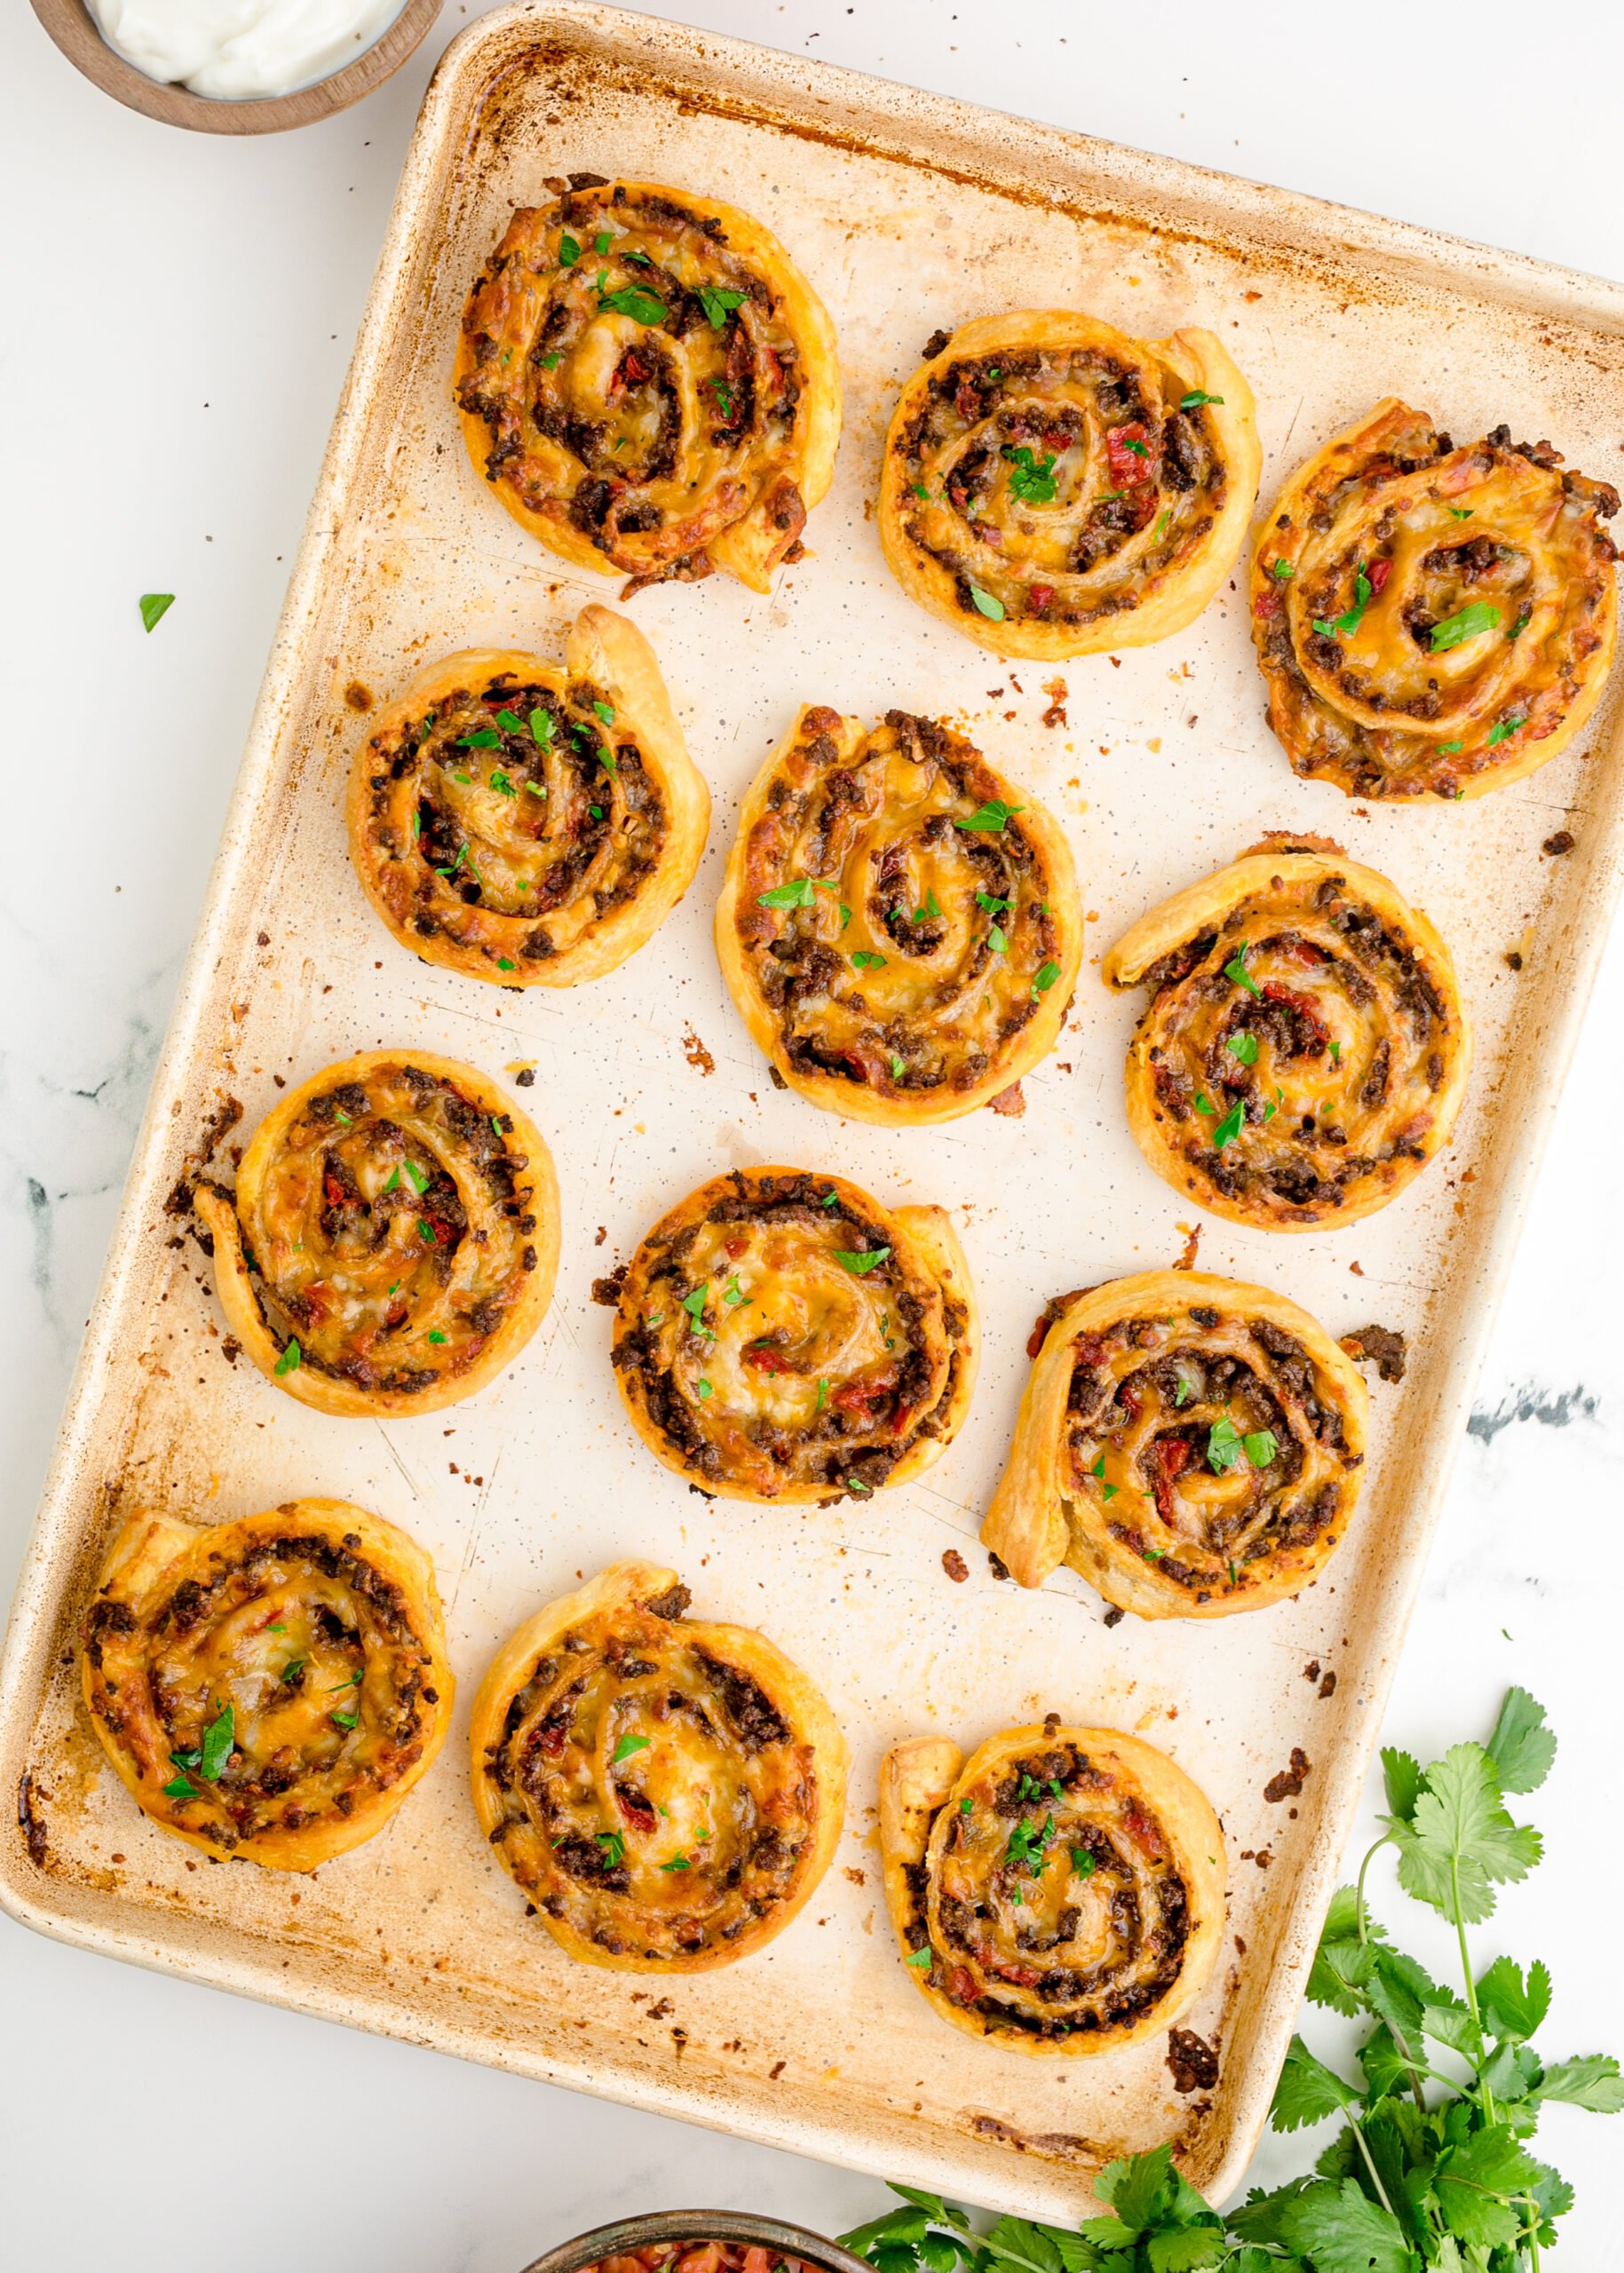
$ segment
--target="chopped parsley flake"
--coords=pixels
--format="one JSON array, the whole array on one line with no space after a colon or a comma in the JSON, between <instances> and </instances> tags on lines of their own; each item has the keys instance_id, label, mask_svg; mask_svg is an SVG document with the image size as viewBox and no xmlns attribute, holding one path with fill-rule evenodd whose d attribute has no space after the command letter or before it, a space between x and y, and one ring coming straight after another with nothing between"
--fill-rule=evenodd
<instances>
[{"instance_id":1,"label":"chopped parsley flake","mask_svg":"<svg viewBox=\"0 0 1624 2273\"><path fill-rule=\"evenodd\" d=\"M301 1350L297 1338L290 1338L273 1368L276 1376L282 1377L297 1369L301 1361Z\"/></svg>"},{"instance_id":2,"label":"chopped parsley flake","mask_svg":"<svg viewBox=\"0 0 1624 2273\"><path fill-rule=\"evenodd\" d=\"M965 832L1001 833L1012 817L1026 809L1023 806L1011 805L1003 800L995 798L985 802L968 818L955 822L955 827Z\"/></svg>"},{"instance_id":3,"label":"chopped parsley flake","mask_svg":"<svg viewBox=\"0 0 1624 2273\"><path fill-rule=\"evenodd\" d=\"M1485 600L1473 603L1433 627L1430 638L1430 651L1435 653L1447 651L1485 631L1497 628L1502 621L1502 611Z\"/></svg>"},{"instance_id":4,"label":"chopped parsley flake","mask_svg":"<svg viewBox=\"0 0 1624 2273\"><path fill-rule=\"evenodd\" d=\"M650 1740L643 1736L628 1733L622 1736L616 1746L611 1760L611 1766L617 1765L640 1749L648 1747Z\"/></svg>"},{"instance_id":5,"label":"chopped parsley flake","mask_svg":"<svg viewBox=\"0 0 1624 2273\"><path fill-rule=\"evenodd\" d=\"M888 1246L860 1253L836 1250L836 1259L849 1271L857 1276L865 1275L888 1258L892 1251Z\"/></svg>"},{"instance_id":6,"label":"chopped parsley flake","mask_svg":"<svg viewBox=\"0 0 1624 2273\"><path fill-rule=\"evenodd\" d=\"M1006 610L1002 601L970 580L968 587L971 601L977 611L989 620L1000 622L1005 619Z\"/></svg>"}]
</instances>

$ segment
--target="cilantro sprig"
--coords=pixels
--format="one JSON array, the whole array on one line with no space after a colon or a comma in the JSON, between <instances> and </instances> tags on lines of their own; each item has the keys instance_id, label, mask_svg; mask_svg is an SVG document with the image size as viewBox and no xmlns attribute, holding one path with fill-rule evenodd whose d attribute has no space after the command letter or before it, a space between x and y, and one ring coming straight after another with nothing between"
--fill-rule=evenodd
<instances>
[{"instance_id":1,"label":"cilantro sprig","mask_svg":"<svg viewBox=\"0 0 1624 2273\"><path fill-rule=\"evenodd\" d=\"M1460 1743L1425 1769L1401 1750L1382 1753L1389 1813L1355 1882L1334 1895L1306 1989L1309 2000L1365 2025L1356 2082L1294 2038L1274 2095L1271 2124L1282 2134L1336 2118L1342 2125L1308 2173L1219 2215L1173 2167L1168 2146L1111 2162L1094 2183L1105 2214L1069 2232L1006 2216L978 2235L963 2210L931 2195L896 2186L904 2206L842 2237L846 2247L884 2273L1164 2273L1200 2267L1253 2273L1535 2273L1573 2196L1565 2180L1528 2149L1543 2107L1560 2103L1608 2114L1624 2110L1624 2078L1612 2055L1588 2055L1545 2063L1531 2043L1551 2004L1551 1975L1537 1959L1525 1970L1503 1954L1477 1974L1465 1930L1491 1915L1498 1886L1520 1881L1541 1857L1540 1833L1511 1818L1505 1798L1537 1789L1550 1768L1556 1742L1534 1699L1511 1688L1487 1743ZM1390 1845L1398 1850L1399 1885L1454 1926L1461 1954L1462 1992L1434 1981L1369 1913L1363 1889L1372 1858Z\"/></svg>"}]
</instances>

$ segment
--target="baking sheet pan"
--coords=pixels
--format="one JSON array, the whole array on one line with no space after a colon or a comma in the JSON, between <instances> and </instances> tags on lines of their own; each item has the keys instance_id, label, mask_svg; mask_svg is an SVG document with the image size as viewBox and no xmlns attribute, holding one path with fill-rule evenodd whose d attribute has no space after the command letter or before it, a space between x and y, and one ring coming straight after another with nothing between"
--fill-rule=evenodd
<instances>
[{"instance_id":1,"label":"baking sheet pan","mask_svg":"<svg viewBox=\"0 0 1624 2273\"><path fill-rule=\"evenodd\" d=\"M1295 780L1264 723L1240 585L1166 644L1062 666L1061 725L1043 666L1002 666L909 606L884 572L870 512L888 409L933 329L1003 305L1081 305L1143 337L1199 321L1219 332L1257 391L1267 498L1296 460L1381 393L1398 392L1462 436L1505 421L1605 477L1624 432L1624 291L1596 281L640 16L544 4L485 17L450 49L426 98L309 521L16 1603L0 1691L0 1776L19 1803L0 1842L0 1899L42 1931L194 1978L992 2205L1074 2217L1102 2158L1171 2137L1193 2180L1219 2195L1237 2182L1264 2117L1624 863L1615 693L1573 749L1523 784L1464 807L1384 812ZM614 590L551 563L487 496L456 433L448 381L462 297L513 203L540 200L543 175L580 169L662 180L743 205L781 236L836 319L848 393L836 483L771 599L717 579L640 594L631 610L654 640L717 812L697 883L653 944L607 980L571 993L503 994L414 965L371 918L345 855L339 798L361 714L436 653L478 644L557 649L575 608ZM1033 1319L1050 1293L1175 1260L1195 1216L1138 1158L1122 1116L1121 1059L1137 1008L1097 984L1097 955L1143 910L1278 826L1333 836L1430 912L1453 946L1478 1030L1478 1065L1454 1150L1382 1215L1344 1232L1279 1239L1202 1221L1200 1265L1280 1287L1340 1333L1376 1319L1411 1336L1408 1379L1376 1388L1363 1509L1324 1579L1295 1604L1215 1623L1117 1624L1072 1573L1032 1596L994 1580L975 1531L1008 1447ZM909 1133L847 1124L773 1090L725 994L709 936L711 909L742 788L804 700L871 717L894 704L953 717L1066 825L1089 918L1089 961L1057 1056L1026 1083L1027 1111ZM571 1965L532 1921L481 1841L465 1789L465 1705L496 1641L542 1602L623 1554L678 1566L702 1614L758 1622L825 1687L853 1743L852 1803L838 1860L802 1919L756 1959L670 1984ZM343 1494L402 1523L435 1556L462 1691L458 1723L436 1767L384 1834L307 1880L202 1861L135 1814L78 1709L72 1641L109 1528L137 1505L218 1521L303 1493ZM564 1196L563 1265L552 1312L520 1361L467 1406L408 1422L341 1422L305 1410L226 1354L207 1265L162 1203L220 1099L241 1100L246 1133L289 1084L358 1048L445 1049L503 1079L534 1065L526 1103L553 1146ZM608 1323L589 1288L672 1200L720 1168L788 1161L951 1208L981 1295L986 1354L970 1422L927 1478L860 1507L780 1512L696 1497L638 1446L610 1383ZM1025 2060L942 2028L907 1980L883 1915L874 1826L877 1758L898 1736L939 1730L964 1744L1049 1709L1145 1733L1199 1778L1224 1819L1232 1889L1224 1957L1186 2024L1222 2050L1216 2088L1180 2092L1161 2039L1103 2061ZM1263 1797L1295 1745L1311 1763L1300 1796ZM1540 843L1565 826L1577 849L1552 861Z\"/></svg>"}]
</instances>

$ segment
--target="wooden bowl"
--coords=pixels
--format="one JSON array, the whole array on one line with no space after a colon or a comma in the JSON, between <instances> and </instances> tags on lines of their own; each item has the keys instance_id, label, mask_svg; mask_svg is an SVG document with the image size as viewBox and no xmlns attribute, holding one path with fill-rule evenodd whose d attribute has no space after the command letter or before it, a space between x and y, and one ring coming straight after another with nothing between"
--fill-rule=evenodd
<instances>
[{"instance_id":1,"label":"wooden bowl","mask_svg":"<svg viewBox=\"0 0 1624 2273\"><path fill-rule=\"evenodd\" d=\"M419 46L440 12L444 0L408 0L395 21L353 62L308 87L279 96L238 100L202 96L183 86L154 80L123 58L105 40L83 0L31 0L36 14L56 45L86 77L124 105L159 121L195 131L235 135L277 131L310 123L348 107L387 80Z\"/></svg>"}]
</instances>

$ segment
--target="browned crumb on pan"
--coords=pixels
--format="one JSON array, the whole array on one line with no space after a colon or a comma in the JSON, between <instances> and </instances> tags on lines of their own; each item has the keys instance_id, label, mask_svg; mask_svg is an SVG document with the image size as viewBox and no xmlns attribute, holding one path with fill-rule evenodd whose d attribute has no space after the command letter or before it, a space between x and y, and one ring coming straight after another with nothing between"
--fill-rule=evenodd
<instances>
[{"instance_id":1,"label":"browned crumb on pan","mask_svg":"<svg viewBox=\"0 0 1624 2273\"><path fill-rule=\"evenodd\" d=\"M1198 2033L1176 2027L1169 2031L1167 2064L1172 2075L1176 2090L1183 2095L1212 2088L1217 2081L1219 2063L1216 2050Z\"/></svg>"},{"instance_id":2,"label":"browned crumb on pan","mask_svg":"<svg viewBox=\"0 0 1624 2273\"><path fill-rule=\"evenodd\" d=\"M1193 1271L1196 1265L1201 1227L1199 1223L1187 1226L1180 1224L1176 1227L1185 1233L1184 1247L1173 1265L1174 1270L1187 1271Z\"/></svg>"},{"instance_id":3,"label":"browned crumb on pan","mask_svg":"<svg viewBox=\"0 0 1624 2273\"><path fill-rule=\"evenodd\" d=\"M45 1826L38 1809L38 1795L36 1791L31 1770L24 1770L20 1779L17 1802L19 1824L23 1833L29 1858L36 1868L44 1868L47 1859L47 1843Z\"/></svg>"},{"instance_id":4,"label":"browned crumb on pan","mask_svg":"<svg viewBox=\"0 0 1624 2273\"><path fill-rule=\"evenodd\" d=\"M1565 855L1574 848L1575 837L1570 830L1561 829L1542 842L1541 850L1545 855L1555 858Z\"/></svg>"},{"instance_id":5,"label":"browned crumb on pan","mask_svg":"<svg viewBox=\"0 0 1624 2273\"><path fill-rule=\"evenodd\" d=\"M594 1303L608 1307L617 1307L630 1265L621 1264L612 1272L593 1281L590 1294Z\"/></svg>"},{"instance_id":6,"label":"browned crumb on pan","mask_svg":"<svg viewBox=\"0 0 1624 2273\"><path fill-rule=\"evenodd\" d=\"M988 1107L992 1112L1006 1117L1019 1117L1025 1114L1026 1106L1020 1081L1017 1081L988 1101Z\"/></svg>"},{"instance_id":7,"label":"browned crumb on pan","mask_svg":"<svg viewBox=\"0 0 1624 2273\"><path fill-rule=\"evenodd\" d=\"M1058 677L1044 683L1042 691L1050 699L1049 706L1042 715L1042 723L1045 727L1052 729L1066 729L1069 723L1066 706L1069 694L1067 684L1064 678Z\"/></svg>"},{"instance_id":8,"label":"browned crumb on pan","mask_svg":"<svg viewBox=\"0 0 1624 2273\"><path fill-rule=\"evenodd\" d=\"M1300 1795L1311 1769L1311 1763L1301 1747L1293 1746L1288 1767L1276 1774L1264 1787L1264 1796L1267 1802L1277 1802Z\"/></svg>"},{"instance_id":9,"label":"browned crumb on pan","mask_svg":"<svg viewBox=\"0 0 1624 2273\"><path fill-rule=\"evenodd\" d=\"M684 1054L689 1065L708 1076L715 1073L716 1068L714 1057L690 1024L685 1027L682 1038Z\"/></svg>"},{"instance_id":10,"label":"browned crumb on pan","mask_svg":"<svg viewBox=\"0 0 1624 2273\"><path fill-rule=\"evenodd\" d=\"M1404 1333L1370 1324L1341 1338L1340 1348L1357 1362L1374 1364L1381 1380L1395 1383L1404 1379L1407 1362L1407 1342Z\"/></svg>"},{"instance_id":11,"label":"browned crumb on pan","mask_svg":"<svg viewBox=\"0 0 1624 2273\"><path fill-rule=\"evenodd\" d=\"M963 1583L969 1579L969 1568L963 1556L957 1548L950 1548L943 1551L941 1560L943 1568L948 1577L956 1583Z\"/></svg>"}]
</instances>

